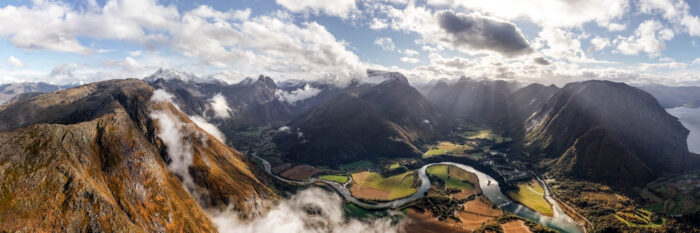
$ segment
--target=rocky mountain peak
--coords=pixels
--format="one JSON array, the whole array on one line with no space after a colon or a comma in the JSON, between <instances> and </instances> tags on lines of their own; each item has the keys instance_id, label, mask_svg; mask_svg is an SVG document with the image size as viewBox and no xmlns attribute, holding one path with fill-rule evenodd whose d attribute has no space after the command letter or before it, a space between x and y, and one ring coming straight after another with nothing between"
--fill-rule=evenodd
<instances>
[{"instance_id":1,"label":"rocky mountain peak","mask_svg":"<svg viewBox=\"0 0 700 233\"><path fill-rule=\"evenodd\" d=\"M173 68L159 68L156 72L151 75L144 78L143 80L149 83L153 83L159 80L170 81L178 80L183 82L204 83L216 83L221 81L211 76L204 77L200 77L196 75L189 72L184 71L180 71Z\"/></svg>"}]
</instances>

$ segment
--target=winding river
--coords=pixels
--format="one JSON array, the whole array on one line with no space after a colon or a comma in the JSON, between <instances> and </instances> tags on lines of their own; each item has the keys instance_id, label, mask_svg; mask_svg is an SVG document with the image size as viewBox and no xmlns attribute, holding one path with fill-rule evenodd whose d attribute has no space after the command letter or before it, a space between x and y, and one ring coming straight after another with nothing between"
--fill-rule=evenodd
<instances>
[{"instance_id":1,"label":"winding river","mask_svg":"<svg viewBox=\"0 0 700 233\"><path fill-rule=\"evenodd\" d=\"M551 217L542 215L526 207L512 201L508 197L502 193L497 181L490 176L469 166L462 164L450 162L430 163L419 168L418 172L421 184L415 193L410 196L388 202L370 203L360 200L352 196L351 192L346 186L351 180L345 184L313 178L306 181L296 181L288 179L272 174L270 163L254 154L251 156L262 161L265 172L282 181L299 185L309 185L316 182L322 182L332 187L347 200L365 209L379 209L398 208L404 205L412 202L424 197L431 184L426 172L427 167L440 164L451 165L455 166L475 174L478 178L480 187L483 193L489 200L500 208L519 216L542 224L550 228L567 233L581 233L586 231L581 226L576 223L566 214L563 211L555 200L551 197L549 188L542 180L538 178L545 191L545 198L552 206L554 214Z\"/></svg>"}]
</instances>

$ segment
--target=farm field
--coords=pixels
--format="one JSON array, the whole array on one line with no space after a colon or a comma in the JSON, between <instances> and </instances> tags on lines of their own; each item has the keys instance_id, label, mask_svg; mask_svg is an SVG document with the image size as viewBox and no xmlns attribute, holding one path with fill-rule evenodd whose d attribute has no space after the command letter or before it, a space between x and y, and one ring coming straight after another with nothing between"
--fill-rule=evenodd
<instances>
[{"instance_id":1,"label":"farm field","mask_svg":"<svg viewBox=\"0 0 700 233\"><path fill-rule=\"evenodd\" d=\"M342 184L346 183L349 179L348 176L344 175L323 175L319 177L319 178L324 180L337 182L341 184Z\"/></svg>"},{"instance_id":2,"label":"farm field","mask_svg":"<svg viewBox=\"0 0 700 233\"><path fill-rule=\"evenodd\" d=\"M653 214L649 211L642 209L635 209L631 211L620 211L613 215L615 218L624 223L628 226L633 227L642 227L655 228L663 226L665 222L665 218L655 218Z\"/></svg>"},{"instance_id":3,"label":"farm field","mask_svg":"<svg viewBox=\"0 0 700 233\"><path fill-rule=\"evenodd\" d=\"M463 170L457 167L446 165L433 165L435 166L428 167L426 171L429 175L437 176L438 177L445 182L446 188L451 188L460 189L461 192L452 196L459 199L466 198L470 195L480 192L478 185L476 186L473 184L478 184L478 178L473 174L469 172Z\"/></svg>"},{"instance_id":4,"label":"farm field","mask_svg":"<svg viewBox=\"0 0 700 233\"><path fill-rule=\"evenodd\" d=\"M389 177L383 177L379 174L375 172L364 171L362 172L352 174L353 182L350 190L353 196L364 199L385 201L392 200L408 196L416 192L417 188L413 187L414 179L414 171L407 172Z\"/></svg>"},{"instance_id":5,"label":"farm field","mask_svg":"<svg viewBox=\"0 0 700 233\"><path fill-rule=\"evenodd\" d=\"M472 140L477 139L486 140L490 140L496 143L500 143L512 141L512 139L508 137L502 137L501 135L495 134L492 130L488 129L481 129L483 130L467 131L462 134L463 138Z\"/></svg>"},{"instance_id":6,"label":"farm field","mask_svg":"<svg viewBox=\"0 0 700 233\"><path fill-rule=\"evenodd\" d=\"M306 179L316 174L319 171L316 168L308 165L297 165L281 173L280 176L281 176L288 179L301 181Z\"/></svg>"},{"instance_id":7,"label":"farm field","mask_svg":"<svg viewBox=\"0 0 700 233\"><path fill-rule=\"evenodd\" d=\"M530 229L526 226L524 221L520 220L514 220L516 221L512 221L502 224L501 225L501 229L502 227L504 233L531 233Z\"/></svg>"},{"instance_id":8,"label":"farm field","mask_svg":"<svg viewBox=\"0 0 700 233\"><path fill-rule=\"evenodd\" d=\"M465 151L470 151L476 149L472 146L467 144L457 144L450 142L445 141L437 143L438 145L433 146L430 150L426 151L423 156L427 158L428 157L443 155L461 155L465 153Z\"/></svg>"},{"instance_id":9,"label":"farm field","mask_svg":"<svg viewBox=\"0 0 700 233\"><path fill-rule=\"evenodd\" d=\"M509 197L515 201L520 203L544 215L549 216L553 216L553 211L549 203L545 200L544 195L544 190L535 179L531 181L526 183L520 183L518 186L518 191L510 191L507 193Z\"/></svg>"}]
</instances>

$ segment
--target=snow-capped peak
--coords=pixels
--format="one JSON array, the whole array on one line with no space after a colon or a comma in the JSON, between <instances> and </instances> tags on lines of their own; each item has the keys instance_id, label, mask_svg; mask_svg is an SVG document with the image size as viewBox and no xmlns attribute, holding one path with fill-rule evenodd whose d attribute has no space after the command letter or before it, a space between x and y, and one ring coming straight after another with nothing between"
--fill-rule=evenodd
<instances>
[{"instance_id":1,"label":"snow-capped peak","mask_svg":"<svg viewBox=\"0 0 700 233\"><path fill-rule=\"evenodd\" d=\"M155 82L160 79L167 81L180 80L184 82L205 83L216 83L221 81L211 76L204 77L200 77L191 73L183 71L179 71L172 68L163 69L165 68L160 68L153 74L144 78L143 80L150 83Z\"/></svg>"}]
</instances>

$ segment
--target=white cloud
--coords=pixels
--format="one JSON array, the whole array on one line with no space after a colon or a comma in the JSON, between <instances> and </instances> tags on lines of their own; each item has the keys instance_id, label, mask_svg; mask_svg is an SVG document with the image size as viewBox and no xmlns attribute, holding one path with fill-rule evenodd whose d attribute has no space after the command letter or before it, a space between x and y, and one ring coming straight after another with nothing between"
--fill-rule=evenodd
<instances>
[{"instance_id":1,"label":"white cloud","mask_svg":"<svg viewBox=\"0 0 700 233\"><path fill-rule=\"evenodd\" d=\"M148 115L159 123L158 136L163 142L167 149L167 153L171 160L171 161L168 165L169 170L183 178L183 183L186 189L192 194L196 187L192 177L189 172L189 166L191 165L193 156L191 143L186 138L182 131L187 126L176 117L162 111L155 111Z\"/></svg>"},{"instance_id":2,"label":"white cloud","mask_svg":"<svg viewBox=\"0 0 700 233\"><path fill-rule=\"evenodd\" d=\"M10 56L7 61L11 65L9 66L18 67L22 67L26 65L19 59L13 56Z\"/></svg>"},{"instance_id":3,"label":"white cloud","mask_svg":"<svg viewBox=\"0 0 700 233\"><path fill-rule=\"evenodd\" d=\"M609 46L610 46L610 39L603 37L597 36L590 40L591 45L591 49L594 51L599 51L604 49Z\"/></svg>"},{"instance_id":4,"label":"white cloud","mask_svg":"<svg viewBox=\"0 0 700 233\"><path fill-rule=\"evenodd\" d=\"M282 200L263 215L247 220L241 220L235 211L210 211L209 215L219 232L226 233L273 233L277 232L300 233L354 233L358 232L369 233L397 233L397 225L392 225L390 217L374 218L363 221L351 218L346 218L342 207L343 200L336 194L317 188L310 188L300 192L288 199ZM312 213L310 209L317 210Z\"/></svg>"},{"instance_id":5,"label":"white cloud","mask_svg":"<svg viewBox=\"0 0 700 233\"><path fill-rule=\"evenodd\" d=\"M277 90L275 94L280 101L286 102L290 104L294 104L297 102L302 101L317 95L321 90L317 88L312 87L307 83L303 88L301 88L287 92L282 90Z\"/></svg>"},{"instance_id":6,"label":"white cloud","mask_svg":"<svg viewBox=\"0 0 700 233\"><path fill-rule=\"evenodd\" d=\"M164 90L160 89L156 89L153 93L150 99L150 101L157 102L165 102L169 103L174 104L174 96L170 93ZM176 107L178 106L176 105L175 105Z\"/></svg>"},{"instance_id":7,"label":"white cloud","mask_svg":"<svg viewBox=\"0 0 700 233\"><path fill-rule=\"evenodd\" d=\"M679 62L668 62L664 63L641 63L639 67L643 70L647 70L666 69L679 69L686 68L687 64Z\"/></svg>"},{"instance_id":8,"label":"white cloud","mask_svg":"<svg viewBox=\"0 0 700 233\"><path fill-rule=\"evenodd\" d=\"M419 52L415 50L410 49L406 49L402 51L403 54L410 57L419 55Z\"/></svg>"},{"instance_id":9,"label":"white cloud","mask_svg":"<svg viewBox=\"0 0 700 233\"><path fill-rule=\"evenodd\" d=\"M231 109L228 105L228 104L225 98L221 93L218 93L212 97L210 101L210 103L211 107L214 112L214 116L218 118L230 118L231 116L231 112L230 114Z\"/></svg>"},{"instance_id":10,"label":"white cloud","mask_svg":"<svg viewBox=\"0 0 700 233\"><path fill-rule=\"evenodd\" d=\"M573 33L557 28L545 28L539 33L539 37L538 39L540 52L550 57L561 59L566 59L572 61L579 59L585 59L585 55L581 48L581 43L579 39L577 39Z\"/></svg>"},{"instance_id":11,"label":"white cloud","mask_svg":"<svg viewBox=\"0 0 700 233\"><path fill-rule=\"evenodd\" d=\"M353 12L357 11L355 0L335 0L331 1L323 0L276 0L277 4L278 4L293 12L298 13L308 13L319 14L323 13L332 16L336 16L344 19L348 17Z\"/></svg>"},{"instance_id":12,"label":"white cloud","mask_svg":"<svg viewBox=\"0 0 700 233\"><path fill-rule=\"evenodd\" d=\"M110 0L101 8L95 8L82 11L75 10L69 5L61 2L47 1L34 1L31 8L24 6L8 6L0 9L0 36L7 36L10 42L18 47L28 49L44 49L65 52L74 52L82 54L88 54L94 52L89 48L84 46L78 41L77 37L90 37L100 39L115 39L133 41L146 45L161 41L164 31L173 27L179 16L177 9L173 6L164 7L151 0Z\"/></svg>"},{"instance_id":13,"label":"white cloud","mask_svg":"<svg viewBox=\"0 0 700 233\"><path fill-rule=\"evenodd\" d=\"M0 37L6 37L17 47L28 49L39 49L87 54L94 52L91 46L79 43L78 37L132 41L151 49L167 46L187 57L201 60L203 66L224 67L236 67L240 72L305 78L331 76L345 79L364 75L364 65L355 54L347 49L347 42L338 40L322 26L315 22L293 23L288 15L282 12L250 18L251 9L239 10L219 11L208 6L198 6L191 10L180 13L174 5L162 6L154 0L109 0L102 6L95 5L86 10L76 10L69 5L58 2L35 1L30 7L22 6L8 6L0 9ZM327 5L331 14L344 6L336 1L306 1L294 5L314 8L316 6ZM131 60L143 52L134 52ZM354 1L349 5L354 10Z\"/></svg>"},{"instance_id":14,"label":"white cloud","mask_svg":"<svg viewBox=\"0 0 700 233\"><path fill-rule=\"evenodd\" d=\"M223 143L226 143L224 134L214 125L212 124L202 117L198 116L188 116L197 126L218 140Z\"/></svg>"},{"instance_id":15,"label":"white cloud","mask_svg":"<svg viewBox=\"0 0 700 233\"><path fill-rule=\"evenodd\" d=\"M389 51L393 51L395 50L395 46L391 38L387 37L379 37L381 38L377 38L374 42L375 45L377 45L384 50Z\"/></svg>"},{"instance_id":16,"label":"white cloud","mask_svg":"<svg viewBox=\"0 0 700 233\"><path fill-rule=\"evenodd\" d=\"M381 20L382 19L377 18L373 18L371 25L370 23L370 28L374 30L379 30L384 29L388 27L388 24Z\"/></svg>"},{"instance_id":17,"label":"white cloud","mask_svg":"<svg viewBox=\"0 0 700 233\"><path fill-rule=\"evenodd\" d=\"M140 50L134 50L136 51L131 51L130 50L129 55L133 57L140 56L143 52Z\"/></svg>"},{"instance_id":18,"label":"white cloud","mask_svg":"<svg viewBox=\"0 0 700 233\"><path fill-rule=\"evenodd\" d=\"M408 57L401 57L400 59L402 62L414 64L419 62L420 60L416 58Z\"/></svg>"},{"instance_id":19,"label":"white cloud","mask_svg":"<svg viewBox=\"0 0 700 233\"><path fill-rule=\"evenodd\" d=\"M629 37L619 37L618 39L617 51L627 55L636 55L640 52L645 52L651 56L656 56L660 55L660 52L665 49L665 41L671 40L674 36L674 34L672 30L665 27L659 22L655 20L646 20L640 24L633 35Z\"/></svg>"},{"instance_id":20,"label":"white cloud","mask_svg":"<svg viewBox=\"0 0 700 233\"><path fill-rule=\"evenodd\" d=\"M700 18L691 14L690 7L686 1L680 0L641 0L638 5L641 12L649 14L654 14L658 12L662 13L663 18L667 19L671 23L673 23L683 28L683 30L692 36L700 36Z\"/></svg>"}]
</instances>

